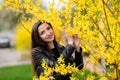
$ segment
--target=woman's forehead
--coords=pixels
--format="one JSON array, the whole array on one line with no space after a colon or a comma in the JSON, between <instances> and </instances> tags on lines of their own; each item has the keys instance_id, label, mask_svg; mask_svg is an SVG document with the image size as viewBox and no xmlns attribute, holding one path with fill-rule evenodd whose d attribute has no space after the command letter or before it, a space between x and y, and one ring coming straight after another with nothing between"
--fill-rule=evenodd
<instances>
[{"instance_id":1,"label":"woman's forehead","mask_svg":"<svg viewBox=\"0 0 120 80\"><path fill-rule=\"evenodd\" d=\"M38 28L39 31L41 31L45 30L48 26L49 28L49 24L45 23L41 24Z\"/></svg>"}]
</instances>

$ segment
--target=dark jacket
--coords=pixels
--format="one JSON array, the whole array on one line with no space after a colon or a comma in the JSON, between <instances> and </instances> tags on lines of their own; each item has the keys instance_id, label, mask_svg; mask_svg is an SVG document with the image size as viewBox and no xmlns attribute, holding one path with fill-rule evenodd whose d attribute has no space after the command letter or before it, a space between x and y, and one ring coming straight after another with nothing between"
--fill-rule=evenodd
<instances>
[{"instance_id":1,"label":"dark jacket","mask_svg":"<svg viewBox=\"0 0 120 80\"><path fill-rule=\"evenodd\" d=\"M32 57L34 64L35 69L38 77L40 76L41 72L43 72L44 71L42 67L41 66L42 61L43 59L47 62L48 66L52 67L56 66L54 65L57 64L57 60L55 59L54 59L53 55L51 55L50 51L43 49L42 49L38 47L36 49L35 47L32 51ZM56 45L56 49L57 49L59 54L63 54L62 55L64 59L66 64L69 62L72 63L76 63L76 66L79 66L78 69L82 69L83 67L83 61L82 52L82 48L80 48L80 52L75 51L75 59L71 56L75 49L72 45L68 44L68 45L65 46L67 47L64 47L60 45ZM65 80L63 79L68 80L70 79L65 79L66 76L66 78L69 77L68 75L64 76L65 77L58 75L56 78L56 80L61 80L62 77L62 80Z\"/></svg>"}]
</instances>

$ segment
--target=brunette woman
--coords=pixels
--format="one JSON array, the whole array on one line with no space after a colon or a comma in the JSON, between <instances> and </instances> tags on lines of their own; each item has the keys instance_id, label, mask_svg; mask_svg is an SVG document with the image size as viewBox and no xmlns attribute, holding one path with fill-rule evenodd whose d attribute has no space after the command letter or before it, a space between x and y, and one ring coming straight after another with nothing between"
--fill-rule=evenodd
<instances>
[{"instance_id":1,"label":"brunette woman","mask_svg":"<svg viewBox=\"0 0 120 80\"><path fill-rule=\"evenodd\" d=\"M57 60L60 56L61 55L62 55L66 65L69 63L73 64L74 62L78 68L78 69L82 69L83 68L83 64L82 49L80 46L80 39L76 36L77 37L73 37L69 35L66 33L63 35L61 36L65 36L64 40L67 42L65 47L57 43L57 42L55 38L55 34L54 32L51 24L47 22L43 22L39 21L35 23L32 29L31 40L32 38L32 60L34 68L35 74L36 72L37 77L39 77L41 73L44 73L44 69L41 65L43 59L45 60L49 67L55 67L55 64L57 64ZM70 80L70 74L68 74L64 76L60 75L61 74L57 75L56 76L56 72L53 72L52 74L55 78L55 80ZM75 56L74 57L72 56L73 52Z\"/></svg>"}]
</instances>

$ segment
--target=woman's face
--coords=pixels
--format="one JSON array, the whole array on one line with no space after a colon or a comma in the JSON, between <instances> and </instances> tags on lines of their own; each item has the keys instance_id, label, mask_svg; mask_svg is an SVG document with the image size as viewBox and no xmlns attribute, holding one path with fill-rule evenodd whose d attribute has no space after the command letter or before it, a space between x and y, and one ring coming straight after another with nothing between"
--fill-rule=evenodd
<instances>
[{"instance_id":1,"label":"woman's face","mask_svg":"<svg viewBox=\"0 0 120 80\"><path fill-rule=\"evenodd\" d=\"M50 27L51 26L46 23L42 23L44 24L41 24L38 28L39 35L42 40L46 42L52 42L54 39L54 32L52 28Z\"/></svg>"}]
</instances>

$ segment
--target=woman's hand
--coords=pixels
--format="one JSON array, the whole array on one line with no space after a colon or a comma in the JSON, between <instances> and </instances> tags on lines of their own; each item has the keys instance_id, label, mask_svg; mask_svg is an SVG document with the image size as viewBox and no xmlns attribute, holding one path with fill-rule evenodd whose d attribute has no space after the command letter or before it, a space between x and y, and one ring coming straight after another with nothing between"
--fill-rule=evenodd
<instances>
[{"instance_id":1,"label":"woman's hand","mask_svg":"<svg viewBox=\"0 0 120 80\"><path fill-rule=\"evenodd\" d=\"M71 36L67 33L64 31L62 31L61 36L61 38L64 45L65 43L65 45L69 44L75 46L73 44L74 40L72 36Z\"/></svg>"},{"instance_id":2,"label":"woman's hand","mask_svg":"<svg viewBox=\"0 0 120 80\"><path fill-rule=\"evenodd\" d=\"M77 51L79 52L80 46L80 37L79 39L78 34L75 34L74 37L74 45Z\"/></svg>"},{"instance_id":3,"label":"woman's hand","mask_svg":"<svg viewBox=\"0 0 120 80\"><path fill-rule=\"evenodd\" d=\"M70 36L70 35L66 33L66 37L67 43L74 46L73 44L74 42L73 36Z\"/></svg>"},{"instance_id":4,"label":"woman's hand","mask_svg":"<svg viewBox=\"0 0 120 80\"><path fill-rule=\"evenodd\" d=\"M66 33L64 29L61 33L61 39L64 45L66 46L67 44Z\"/></svg>"}]
</instances>

